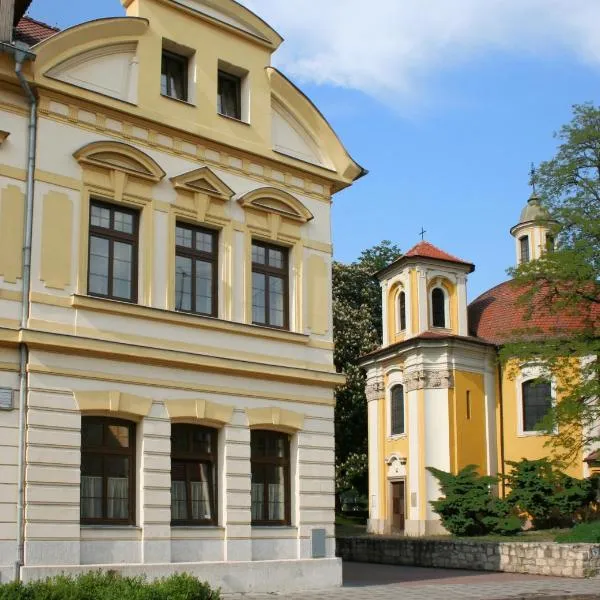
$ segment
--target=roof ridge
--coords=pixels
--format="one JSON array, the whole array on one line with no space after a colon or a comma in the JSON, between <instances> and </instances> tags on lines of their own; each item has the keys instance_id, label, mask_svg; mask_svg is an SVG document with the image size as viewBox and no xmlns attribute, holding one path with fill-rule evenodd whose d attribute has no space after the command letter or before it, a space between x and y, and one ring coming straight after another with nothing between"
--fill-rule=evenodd
<instances>
[{"instance_id":1,"label":"roof ridge","mask_svg":"<svg viewBox=\"0 0 600 600\"><path fill-rule=\"evenodd\" d=\"M425 246L431 248L437 252L444 255L450 259L456 262L467 264L473 264L468 261L451 254L437 246L426 240L422 240L416 244L403 255L407 257L418 255L414 251L418 251L419 247ZM430 258L436 258L435 256Z\"/></svg>"}]
</instances>

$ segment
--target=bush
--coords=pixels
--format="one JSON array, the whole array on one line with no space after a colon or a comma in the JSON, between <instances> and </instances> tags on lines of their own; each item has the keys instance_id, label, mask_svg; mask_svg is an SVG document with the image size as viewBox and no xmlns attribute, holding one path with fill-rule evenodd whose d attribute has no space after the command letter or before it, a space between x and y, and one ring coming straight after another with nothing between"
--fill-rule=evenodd
<instances>
[{"instance_id":1,"label":"bush","mask_svg":"<svg viewBox=\"0 0 600 600\"><path fill-rule=\"evenodd\" d=\"M511 513L511 508L507 503L494 495L491 488L498 482L497 478L486 476L479 476L476 465L469 465L461 470L455 475L431 467L427 468L439 481L443 497L431 503L435 511L440 517L443 525L451 533L458 536L477 536L492 533L507 535L520 531L522 523L520 519Z\"/></svg>"},{"instance_id":2,"label":"bush","mask_svg":"<svg viewBox=\"0 0 600 600\"><path fill-rule=\"evenodd\" d=\"M561 543L600 543L600 520L587 523L582 523L577 525L571 530L565 533L560 534L556 536L555 541Z\"/></svg>"},{"instance_id":3,"label":"bush","mask_svg":"<svg viewBox=\"0 0 600 600\"><path fill-rule=\"evenodd\" d=\"M526 513L531 517L534 527L540 529L564 526L570 526L575 522L577 513L587 507L594 498L595 492L590 480L581 480L571 477L560 471L552 461L546 458L535 460L522 459L518 462L506 461L512 470L504 479L511 490L506 499L510 506L514 507L522 513Z\"/></svg>"},{"instance_id":4,"label":"bush","mask_svg":"<svg viewBox=\"0 0 600 600\"><path fill-rule=\"evenodd\" d=\"M168 578L152 582L148 582L141 578L122 577L114 572L91 572L75 578L60 576L40 581L32 582L26 585L19 582L0 585L0 600L217 600L221 598L220 593L211 589L209 585L186 574L174 575Z\"/></svg>"}]
</instances>

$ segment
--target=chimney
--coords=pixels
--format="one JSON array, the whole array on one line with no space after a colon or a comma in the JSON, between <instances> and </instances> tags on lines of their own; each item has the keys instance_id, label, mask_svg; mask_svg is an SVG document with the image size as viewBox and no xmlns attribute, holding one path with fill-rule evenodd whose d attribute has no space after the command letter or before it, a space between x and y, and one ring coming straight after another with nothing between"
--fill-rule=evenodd
<instances>
[{"instance_id":1,"label":"chimney","mask_svg":"<svg viewBox=\"0 0 600 600\"><path fill-rule=\"evenodd\" d=\"M0 0L0 42L11 43L13 40L13 35L15 11L15 0Z\"/></svg>"}]
</instances>

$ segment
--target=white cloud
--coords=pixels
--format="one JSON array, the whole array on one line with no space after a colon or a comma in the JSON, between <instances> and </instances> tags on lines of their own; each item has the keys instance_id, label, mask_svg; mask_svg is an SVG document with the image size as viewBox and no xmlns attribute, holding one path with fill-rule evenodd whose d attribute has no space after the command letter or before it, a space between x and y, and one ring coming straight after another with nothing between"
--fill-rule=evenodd
<instances>
[{"instance_id":1,"label":"white cloud","mask_svg":"<svg viewBox=\"0 0 600 600\"><path fill-rule=\"evenodd\" d=\"M304 82L325 83L359 90L382 99L399 97L405 101L422 96L424 81L444 70L477 60L492 53L533 54L547 57L567 53L584 62L600 65L600 0L370 0L243 0L245 4L277 29L287 39L275 56L274 62L290 75Z\"/></svg>"}]
</instances>

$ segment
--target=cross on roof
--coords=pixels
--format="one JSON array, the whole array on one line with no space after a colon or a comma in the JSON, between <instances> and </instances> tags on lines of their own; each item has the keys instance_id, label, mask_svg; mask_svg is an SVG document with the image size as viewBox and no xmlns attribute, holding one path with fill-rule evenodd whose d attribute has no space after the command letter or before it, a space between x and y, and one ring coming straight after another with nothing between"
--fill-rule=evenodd
<instances>
[{"instance_id":1,"label":"cross on roof","mask_svg":"<svg viewBox=\"0 0 600 600\"><path fill-rule=\"evenodd\" d=\"M422 227L421 231L419 233L420 237L421 235L422 241L424 241L424 236L426 232L427 234L427 231Z\"/></svg>"}]
</instances>

